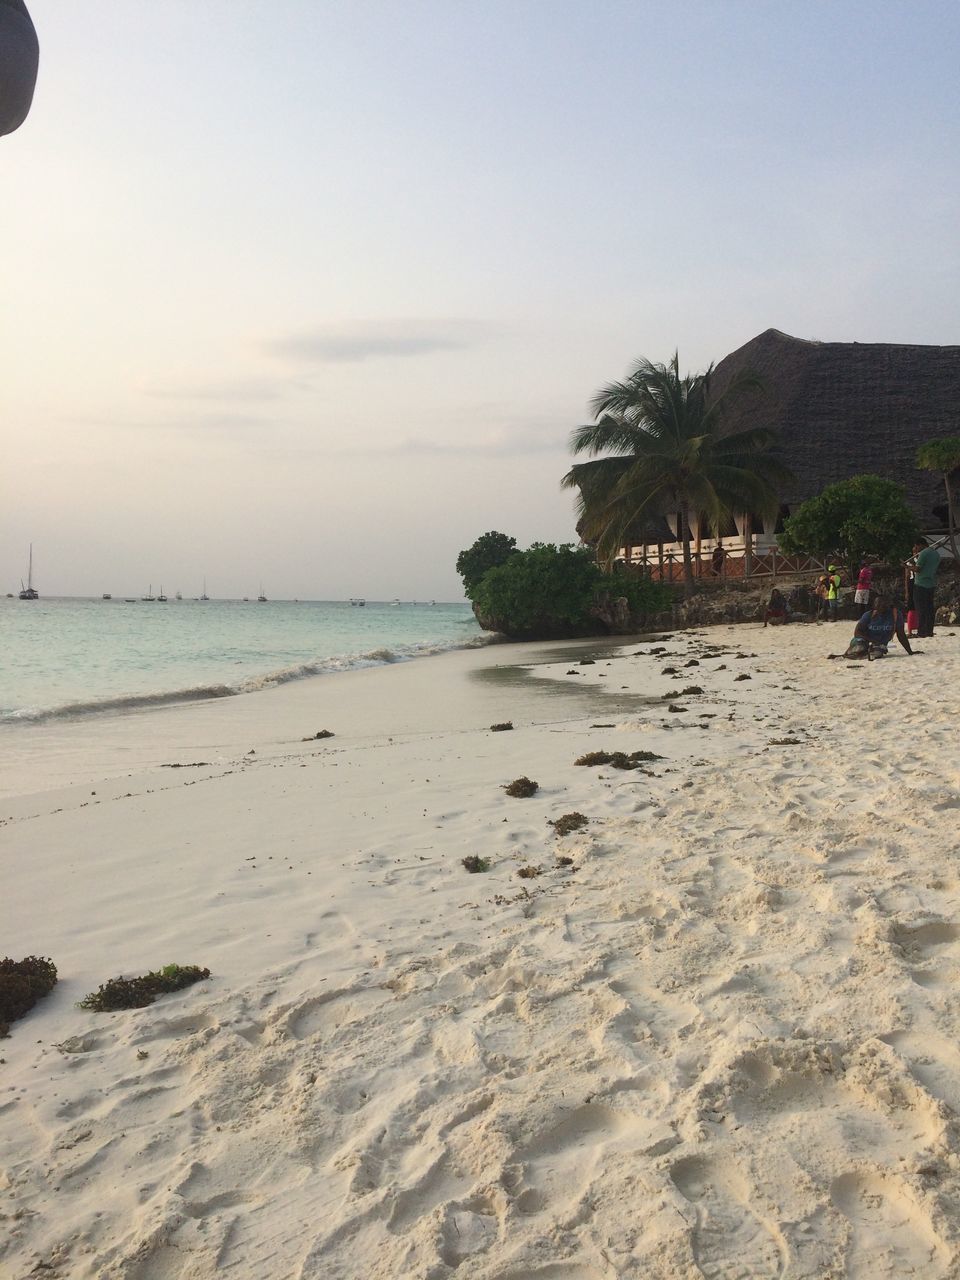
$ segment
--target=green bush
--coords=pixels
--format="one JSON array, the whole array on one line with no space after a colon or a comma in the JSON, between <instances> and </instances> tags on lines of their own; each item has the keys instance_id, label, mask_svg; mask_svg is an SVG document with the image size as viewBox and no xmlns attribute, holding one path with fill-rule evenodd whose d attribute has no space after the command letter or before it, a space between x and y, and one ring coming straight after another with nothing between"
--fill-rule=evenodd
<instances>
[{"instance_id":1,"label":"green bush","mask_svg":"<svg viewBox=\"0 0 960 1280\"><path fill-rule=\"evenodd\" d=\"M786 554L807 554L822 557L837 557L853 574L864 557L895 564L909 555L918 530L917 522L905 499L903 488L894 482L874 475L859 475L826 487L819 496L804 503L785 521L782 533L778 535L779 548Z\"/></svg>"},{"instance_id":2,"label":"green bush","mask_svg":"<svg viewBox=\"0 0 960 1280\"><path fill-rule=\"evenodd\" d=\"M7 956L0 960L0 1037L8 1035L10 1023L24 1016L38 1001L52 990L57 981L57 968L51 960L43 957L29 956L18 962Z\"/></svg>"},{"instance_id":3,"label":"green bush","mask_svg":"<svg viewBox=\"0 0 960 1280\"><path fill-rule=\"evenodd\" d=\"M516 539L496 531L489 531L478 538L470 548L461 551L456 562L456 569L463 579L465 595L472 600L475 590L488 570L504 563L513 555L517 553Z\"/></svg>"},{"instance_id":4,"label":"green bush","mask_svg":"<svg viewBox=\"0 0 960 1280\"><path fill-rule=\"evenodd\" d=\"M499 628L511 635L592 633L597 630L595 610L604 597L626 597L631 615L645 615L667 608L671 597L670 588L642 576L619 569L608 575L601 573L589 549L571 546L535 543L526 551L516 552L503 563L488 570L474 590L473 600L481 616L496 621Z\"/></svg>"},{"instance_id":5,"label":"green bush","mask_svg":"<svg viewBox=\"0 0 960 1280\"><path fill-rule=\"evenodd\" d=\"M110 980L78 1002L78 1008L96 1011L111 1011L143 1007L151 1004L158 995L179 990L210 977L210 969L170 964L148 974L128 979L121 977Z\"/></svg>"}]
</instances>

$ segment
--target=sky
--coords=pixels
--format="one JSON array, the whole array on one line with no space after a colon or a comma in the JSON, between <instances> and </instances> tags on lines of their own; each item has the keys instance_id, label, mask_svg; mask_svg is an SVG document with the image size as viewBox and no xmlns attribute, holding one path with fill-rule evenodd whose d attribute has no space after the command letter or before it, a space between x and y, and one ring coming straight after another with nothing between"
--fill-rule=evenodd
<instances>
[{"instance_id":1,"label":"sky","mask_svg":"<svg viewBox=\"0 0 960 1280\"><path fill-rule=\"evenodd\" d=\"M35 584L48 595L142 594L148 586L214 596L290 598L461 599L456 554L489 529L529 542L576 540L572 494L561 490L570 431L588 419L591 396L642 356L698 372L770 327L821 341L960 343L960 7L952 1L628 0L28 0L41 44L40 77L30 118L0 143L0 592L17 590L33 542Z\"/></svg>"}]
</instances>

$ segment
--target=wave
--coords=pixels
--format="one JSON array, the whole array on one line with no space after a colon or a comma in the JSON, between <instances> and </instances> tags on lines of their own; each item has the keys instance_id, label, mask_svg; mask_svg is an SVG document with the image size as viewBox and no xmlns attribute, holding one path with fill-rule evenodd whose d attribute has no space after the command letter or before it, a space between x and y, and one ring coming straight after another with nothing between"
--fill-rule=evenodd
<instances>
[{"instance_id":1,"label":"wave","mask_svg":"<svg viewBox=\"0 0 960 1280\"><path fill-rule=\"evenodd\" d=\"M181 688L177 690L113 696L73 702L45 708L24 708L0 712L0 724L32 723L174 706L178 704L232 697L257 692L298 680L347 671L393 664L456 650L484 647L499 640L500 636L480 635L466 641L420 642L394 648L381 647L362 654L333 656L306 662L258 675L248 676L234 684L218 683Z\"/></svg>"}]
</instances>

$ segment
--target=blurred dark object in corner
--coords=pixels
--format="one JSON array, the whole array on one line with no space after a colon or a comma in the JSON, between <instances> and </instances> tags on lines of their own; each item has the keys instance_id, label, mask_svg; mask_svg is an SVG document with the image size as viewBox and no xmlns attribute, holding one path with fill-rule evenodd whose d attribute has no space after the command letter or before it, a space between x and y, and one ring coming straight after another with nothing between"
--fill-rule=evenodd
<instances>
[{"instance_id":1,"label":"blurred dark object in corner","mask_svg":"<svg viewBox=\"0 0 960 1280\"><path fill-rule=\"evenodd\" d=\"M39 50L38 38L24 0L0 0L0 136L12 133L25 121L31 107L38 72Z\"/></svg>"}]
</instances>

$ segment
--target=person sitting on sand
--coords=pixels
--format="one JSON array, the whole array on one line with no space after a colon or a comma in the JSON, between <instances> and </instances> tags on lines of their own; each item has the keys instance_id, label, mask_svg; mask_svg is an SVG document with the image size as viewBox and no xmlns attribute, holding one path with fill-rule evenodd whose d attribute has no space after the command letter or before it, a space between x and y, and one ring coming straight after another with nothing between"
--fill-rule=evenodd
<instances>
[{"instance_id":1,"label":"person sitting on sand","mask_svg":"<svg viewBox=\"0 0 960 1280\"><path fill-rule=\"evenodd\" d=\"M845 657L856 659L874 659L886 656L890 641L895 633L906 654L912 656L914 652L911 647L905 631L903 611L894 605L889 597L881 594L877 596L872 609L864 613L859 620Z\"/></svg>"},{"instance_id":2,"label":"person sitting on sand","mask_svg":"<svg viewBox=\"0 0 960 1280\"><path fill-rule=\"evenodd\" d=\"M783 594L775 587L771 592L764 615L764 628L768 625L783 625L789 621L789 615L787 603Z\"/></svg>"}]
</instances>

